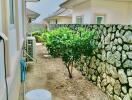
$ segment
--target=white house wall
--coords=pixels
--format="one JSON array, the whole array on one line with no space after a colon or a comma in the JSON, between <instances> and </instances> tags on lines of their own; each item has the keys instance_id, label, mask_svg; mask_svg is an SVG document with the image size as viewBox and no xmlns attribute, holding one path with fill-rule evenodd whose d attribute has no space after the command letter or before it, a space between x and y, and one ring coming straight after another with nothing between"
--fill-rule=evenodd
<instances>
[{"instance_id":1,"label":"white house wall","mask_svg":"<svg viewBox=\"0 0 132 100\"><path fill-rule=\"evenodd\" d=\"M2 16L0 16L0 28L0 32L2 32ZM0 15L2 14L1 11L1 0L0 1Z\"/></svg>"},{"instance_id":2,"label":"white house wall","mask_svg":"<svg viewBox=\"0 0 132 100\"><path fill-rule=\"evenodd\" d=\"M0 0L0 32L2 32L6 34L8 38L8 41L9 45L5 45L10 49L6 48L6 58L7 59L9 59L9 61L7 60L7 63L9 63L7 67L7 78L8 84L9 96L9 100L18 100L19 92L21 83L20 82L21 73L20 72L20 61L22 50L22 46L24 38L25 33L24 28L24 13L25 7L24 0L13 0L17 3L14 4L19 6L17 7L16 5L17 10L15 8L15 15L19 18L15 17L15 22L18 22L18 27L16 23L13 25L10 24L9 19L9 0ZM0 100L6 100L6 90L2 80L3 80L1 76L0 79ZM0 49L0 67L5 65L1 65L4 64L4 54L2 50L3 49ZM5 72L4 71L1 67L0 73L1 75ZM5 8L7 9L1 9L1 7ZM1 47L0 48L2 48L3 48L1 44L0 43ZM17 47L20 46L20 48ZM9 49L9 52L7 52L8 51Z\"/></svg>"},{"instance_id":3,"label":"white house wall","mask_svg":"<svg viewBox=\"0 0 132 100\"><path fill-rule=\"evenodd\" d=\"M129 8L128 4L130 3L126 2L119 2L118 0L118 2L114 0L113 1L111 0L92 0L91 4L92 3L91 7L92 5L92 12L93 18L92 16L93 20L92 18L92 23L95 23L95 16L93 15L98 14L104 14L105 16L105 24L130 24L130 20L129 15L130 11L129 13ZM132 8L131 9L132 11Z\"/></svg>"},{"instance_id":4,"label":"white house wall","mask_svg":"<svg viewBox=\"0 0 132 100\"><path fill-rule=\"evenodd\" d=\"M18 21L18 27L17 26L13 27L15 28L9 29L9 39L10 55L10 62L9 71L9 75L8 79L9 83L8 86L9 84L9 100L18 100L20 87L21 83L20 82L21 79L19 78L21 77L20 74L21 76L20 71L20 62L19 62L21 57L22 47L22 45L24 41L24 37L25 33L24 28L24 18L23 13L25 12L23 12L25 8L23 7L25 7L23 3L25 2L22 0L18 0L18 20L17 19L14 21ZM20 47L21 48L17 49L17 42L18 42L17 38L19 38L19 44L18 44ZM18 32L17 32L16 28L18 28Z\"/></svg>"},{"instance_id":5,"label":"white house wall","mask_svg":"<svg viewBox=\"0 0 132 100\"><path fill-rule=\"evenodd\" d=\"M91 22L92 15L91 8L91 1L90 0L86 2L75 6L73 8L72 23L75 24L76 24L76 16L83 16L84 18L83 22L85 23L83 24L90 24Z\"/></svg>"},{"instance_id":6,"label":"white house wall","mask_svg":"<svg viewBox=\"0 0 132 100\"><path fill-rule=\"evenodd\" d=\"M22 12L23 9L22 4L22 0L18 0L19 10L18 8L19 21L19 30L20 36L19 34L20 44L20 48L22 46L24 37L24 32L25 34L24 29L24 20Z\"/></svg>"},{"instance_id":7,"label":"white house wall","mask_svg":"<svg viewBox=\"0 0 132 100\"><path fill-rule=\"evenodd\" d=\"M6 91L5 80L5 75L4 66L5 68L4 63L4 50L3 46L4 46L2 39L0 42L0 100L6 100L5 95L6 95ZM2 15L1 17L2 13L2 11L1 4L2 6L1 0L0 1L0 32L2 32Z\"/></svg>"},{"instance_id":8,"label":"white house wall","mask_svg":"<svg viewBox=\"0 0 132 100\"><path fill-rule=\"evenodd\" d=\"M0 100L6 100L5 96L6 94L6 90L5 81L5 77L4 64L4 54L3 43L4 42L0 41Z\"/></svg>"},{"instance_id":9,"label":"white house wall","mask_svg":"<svg viewBox=\"0 0 132 100\"><path fill-rule=\"evenodd\" d=\"M20 77L20 67L19 62L16 62L15 66L17 67L13 69L15 70L12 70L13 74L12 72L12 77L10 77L9 82L10 80L9 89L9 100L18 100L19 96L20 86L21 85L20 80L21 80Z\"/></svg>"},{"instance_id":10,"label":"white house wall","mask_svg":"<svg viewBox=\"0 0 132 100\"><path fill-rule=\"evenodd\" d=\"M129 12L130 20L130 24L132 24L132 3L130 3L129 6Z\"/></svg>"},{"instance_id":11,"label":"white house wall","mask_svg":"<svg viewBox=\"0 0 132 100\"><path fill-rule=\"evenodd\" d=\"M17 46L16 35L16 31L17 30L13 29L11 31L10 29L9 39L9 43L10 57L10 63L11 61L10 65L11 63L10 67L11 67L15 66L13 65L15 62L17 55Z\"/></svg>"},{"instance_id":12,"label":"white house wall","mask_svg":"<svg viewBox=\"0 0 132 100\"><path fill-rule=\"evenodd\" d=\"M58 20L58 24L71 24L72 22L72 18L59 18Z\"/></svg>"},{"instance_id":13,"label":"white house wall","mask_svg":"<svg viewBox=\"0 0 132 100\"><path fill-rule=\"evenodd\" d=\"M132 24L132 2L123 2L112 0L87 0L87 1L81 4L77 5L71 8L73 9L72 22L74 24L76 24L76 17L79 16L83 16L84 18L84 24L95 24L96 22L95 15L105 15L105 23L103 24Z\"/></svg>"}]
</instances>

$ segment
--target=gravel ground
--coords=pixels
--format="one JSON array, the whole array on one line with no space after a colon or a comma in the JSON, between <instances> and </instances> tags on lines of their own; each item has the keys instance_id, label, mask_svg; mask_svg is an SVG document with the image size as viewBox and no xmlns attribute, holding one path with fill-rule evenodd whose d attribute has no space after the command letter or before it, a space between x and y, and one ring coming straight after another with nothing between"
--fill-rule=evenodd
<instances>
[{"instance_id":1,"label":"gravel ground","mask_svg":"<svg viewBox=\"0 0 132 100\"><path fill-rule=\"evenodd\" d=\"M33 89L40 89L40 88L49 90L52 94L53 98L53 100L109 100L109 99L104 93L99 90L99 88L94 85L90 82L86 80L85 79L81 74L80 72L75 69L73 71L73 79L69 79L67 70L64 65L60 58L53 58L49 56L48 55L46 48L40 44L37 44L37 63L31 64L30 65L28 68L27 80L25 84L26 92L27 92Z\"/></svg>"}]
</instances>

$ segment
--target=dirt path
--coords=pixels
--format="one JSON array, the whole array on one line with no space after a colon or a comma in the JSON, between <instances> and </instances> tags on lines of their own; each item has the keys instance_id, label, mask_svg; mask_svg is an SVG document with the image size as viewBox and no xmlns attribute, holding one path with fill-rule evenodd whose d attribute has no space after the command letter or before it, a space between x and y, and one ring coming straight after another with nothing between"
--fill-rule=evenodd
<instances>
[{"instance_id":1,"label":"dirt path","mask_svg":"<svg viewBox=\"0 0 132 100\"><path fill-rule=\"evenodd\" d=\"M41 45L37 45L37 53L38 51L37 58L38 62L29 67L30 69L27 75L26 87L26 91L30 91L30 90L38 88L43 88L48 90L51 91L51 92L53 96L53 100L109 100L105 94L101 92L98 88L88 81L84 79L80 73L76 70L74 69L73 75L74 77L72 80L68 78L68 75L67 70L64 65L60 58L55 59L50 57L43 56L45 55L43 54L47 54L46 48L45 48Z\"/></svg>"}]
</instances>

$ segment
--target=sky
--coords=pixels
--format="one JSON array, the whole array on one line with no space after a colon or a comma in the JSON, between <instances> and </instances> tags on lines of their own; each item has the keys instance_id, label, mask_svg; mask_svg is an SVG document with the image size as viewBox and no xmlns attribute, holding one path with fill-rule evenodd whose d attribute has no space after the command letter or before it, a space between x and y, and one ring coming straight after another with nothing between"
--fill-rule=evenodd
<instances>
[{"instance_id":1,"label":"sky","mask_svg":"<svg viewBox=\"0 0 132 100\"><path fill-rule=\"evenodd\" d=\"M41 0L38 2L27 2L26 7L27 5L27 8L31 9L31 10L36 12L40 14L40 17L39 17L33 22L38 23L42 22L43 19L50 15L58 9L59 9L59 3L60 5L63 1L64 3L64 0Z\"/></svg>"}]
</instances>

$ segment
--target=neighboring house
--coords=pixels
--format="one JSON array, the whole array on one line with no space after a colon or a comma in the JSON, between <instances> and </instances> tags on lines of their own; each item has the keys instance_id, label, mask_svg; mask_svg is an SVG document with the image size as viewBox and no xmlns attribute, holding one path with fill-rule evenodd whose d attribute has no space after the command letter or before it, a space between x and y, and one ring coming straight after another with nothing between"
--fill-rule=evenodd
<instances>
[{"instance_id":1,"label":"neighboring house","mask_svg":"<svg viewBox=\"0 0 132 100\"><path fill-rule=\"evenodd\" d=\"M20 59L22 58L23 54L23 48L26 35L26 14L25 1L23 0L0 0L0 34L4 34L7 36L8 40L8 41L5 42L5 49L4 48L4 43L1 38L1 35L0 38L0 100L7 100L7 90L6 85L5 78L7 81L8 91L8 100L18 100L21 83L21 79L20 64ZM5 72L5 66L6 68L6 73ZM5 55L4 56L4 51L5 51ZM6 78L5 77L5 73L6 75Z\"/></svg>"},{"instance_id":2,"label":"neighboring house","mask_svg":"<svg viewBox=\"0 0 132 100\"><path fill-rule=\"evenodd\" d=\"M37 2L41 0L39 0L24 0L27 2Z\"/></svg>"},{"instance_id":3,"label":"neighboring house","mask_svg":"<svg viewBox=\"0 0 132 100\"><path fill-rule=\"evenodd\" d=\"M30 23L38 17L41 15L27 8L26 9L26 14L28 23Z\"/></svg>"},{"instance_id":4,"label":"neighboring house","mask_svg":"<svg viewBox=\"0 0 132 100\"><path fill-rule=\"evenodd\" d=\"M35 20L41 15L39 14L38 13L27 8L26 9L26 24L27 22L26 27L27 30L25 31L28 33L30 33L36 29L39 29L35 26L37 25L35 25L31 22ZM39 0L25 0L28 2L37 2L41 0Z\"/></svg>"},{"instance_id":5,"label":"neighboring house","mask_svg":"<svg viewBox=\"0 0 132 100\"><path fill-rule=\"evenodd\" d=\"M62 8L71 9L73 10L72 19L72 23L75 24L132 24L132 0L68 0L66 1L59 6Z\"/></svg>"},{"instance_id":6,"label":"neighboring house","mask_svg":"<svg viewBox=\"0 0 132 100\"><path fill-rule=\"evenodd\" d=\"M26 17L27 27L26 25L27 30L26 31L30 33L33 31L36 31L34 30L39 28L38 27L37 25L32 23L32 21L36 20L36 18L37 18L41 15L27 8L26 9Z\"/></svg>"},{"instance_id":7,"label":"neighboring house","mask_svg":"<svg viewBox=\"0 0 132 100\"><path fill-rule=\"evenodd\" d=\"M55 12L50 16L48 16L48 17L44 19L44 23L47 22L49 24L71 24L72 22L72 10L61 8Z\"/></svg>"}]
</instances>

